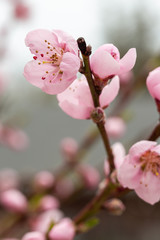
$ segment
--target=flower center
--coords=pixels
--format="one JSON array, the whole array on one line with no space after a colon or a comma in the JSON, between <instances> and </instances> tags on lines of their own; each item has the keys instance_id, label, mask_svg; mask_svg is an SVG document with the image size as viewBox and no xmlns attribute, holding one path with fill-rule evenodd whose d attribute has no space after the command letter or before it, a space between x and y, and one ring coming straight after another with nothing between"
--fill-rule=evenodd
<instances>
[{"instance_id":1,"label":"flower center","mask_svg":"<svg viewBox=\"0 0 160 240\"><path fill-rule=\"evenodd\" d=\"M155 176L159 176L160 174L160 155L157 155L159 154L153 151L147 150L149 151L147 151L143 154L141 156L139 160L141 163L141 170L144 171L151 171Z\"/></svg>"}]
</instances>

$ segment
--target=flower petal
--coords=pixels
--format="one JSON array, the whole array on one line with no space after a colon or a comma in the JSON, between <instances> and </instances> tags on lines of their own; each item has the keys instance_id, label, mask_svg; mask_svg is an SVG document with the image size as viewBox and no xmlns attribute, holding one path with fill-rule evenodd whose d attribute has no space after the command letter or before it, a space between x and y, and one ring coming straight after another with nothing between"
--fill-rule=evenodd
<instances>
[{"instance_id":1,"label":"flower petal","mask_svg":"<svg viewBox=\"0 0 160 240\"><path fill-rule=\"evenodd\" d=\"M129 49L129 50L119 62L120 64L120 73L119 71L118 75L129 71L134 67L136 60L137 55L136 53L136 49L134 48L133 48Z\"/></svg>"},{"instance_id":2,"label":"flower petal","mask_svg":"<svg viewBox=\"0 0 160 240\"><path fill-rule=\"evenodd\" d=\"M117 170L117 177L119 181L123 186L123 187L127 187L131 189L133 189L139 186L140 182L140 181L142 174L138 165L133 165L135 164L131 163L129 155L127 155L124 160L123 162Z\"/></svg>"},{"instance_id":3,"label":"flower petal","mask_svg":"<svg viewBox=\"0 0 160 240\"><path fill-rule=\"evenodd\" d=\"M154 204L160 200L160 181L159 177L155 176L152 172L149 171L144 174L142 180L141 178L141 183L138 188L135 189L135 191L140 198L149 203L153 205Z\"/></svg>"},{"instance_id":4,"label":"flower petal","mask_svg":"<svg viewBox=\"0 0 160 240\"><path fill-rule=\"evenodd\" d=\"M99 78L103 79L106 78L111 75L116 75L119 71L120 69L119 62L116 61L111 55L111 54L106 51L102 48L98 49L97 49L93 55L91 57L90 63L91 69L95 75L96 74Z\"/></svg>"},{"instance_id":5,"label":"flower petal","mask_svg":"<svg viewBox=\"0 0 160 240\"><path fill-rule=\"evenodd\" d=\"M64 54L62 60L61 65L60 63L60 68L63 72L63 76L62 76L64 80L71 79L72 77L74 81L77 77L77 74L80 67L80 61L79 57L69 52L68 52Z\"/></svg>"},{"instance_id":6,"label":"flower petal","mask_svg":"<svg viewBox=\"0 0 160 240\"><path fill-rule=\"evenodd\" d=\"M104 87L100 96L100 104L102 108L104 108L108 106L114 99L117 95L119 90L120 85L119 81L119 77L117 76L113 78L109 84Z\"/></svg>"},{"instance_id":7,"label":"flower petal","mask_svg":"<svg viewBox=\"0 0 160 240\"><path fill-rule=\"evenodd\" d=\"M125 150L123 146L120 142L116 142L118 143L114 143L112 146L112 148L114 156L114 161L116 169L120 168L120 167L124 161L125 157Z\"/></svg>"},{"instance_id":8,"label":"flower petal","mask_svg":"<svg viewBox=\"0 0 160 240\"><path fill-rule=\"evenodd\" d=\"M153 141L142 140L144 141L140 141L135 144L130 148L129 153L132 159L133 157L136 162L136 159L139 159L140 156L147 151L151 149L155 146L156 146L157 143Z\"/></svg>"},{"instance_id":9,"label":"flower petal","mask_svg":"<svg viewBox=\"0 0 160 240\"><path fill-rule=\"evenodd\" d=\"M78 55L78 47L77 43L74 38L67 33L63 31L59 30L53 30L53 32L57 35L58 41L60 45L64 50L64 51L68 51L77 55Z\"/></svg>"},{"instance_id":10,"label":"flower petal","mask_svg":"<svg viewBox=\"0 0 160 240\"><path fill-rule=\"evenodd\" d=\"M74 118L81 119L86 119L90 118L91 111L94 109L93 102L91 95L86 79L78 79L74 81L71 86L62 93L57 96L59 102L59 106L61 107L63 111L69 115Z\"/></svg>"},{"instance_id":11,"label":"flower petal","mask_svg":"<svg viewBox=\"0 0 160 240\"><path fill-rule=\"evenodd\" d=\"M35 54L38 58L39 59L49 59L49 57L53 54L48 47L52 46L53 47L58 46L58 39L56 35L52 32L48 30L44 29L38 29L36 30L30 31L27 35L25 39L25 42L26 46L30 48L31 53ZM40 55L43 54L43 57Z\"/></svg>"},{"instance_id":12,"label":"flower petal","mask_svg":"<svg viewBox=\"0 0 160 240\"><path fill-rule=\"evenodd\" d=\"M28 81L35 86L36 86L42 89L42 88L44 85L44 79L43 81L42 77L47 77L46 71L49 72L55 70L55 67L52 66L48 64L43 64L40 62L36 60L34 62L34 60L29 62L25 65L24 72L24 76L27 80ZM38 64L39 62L40 64L40 65Z\"/></svg>"}]
</instances>

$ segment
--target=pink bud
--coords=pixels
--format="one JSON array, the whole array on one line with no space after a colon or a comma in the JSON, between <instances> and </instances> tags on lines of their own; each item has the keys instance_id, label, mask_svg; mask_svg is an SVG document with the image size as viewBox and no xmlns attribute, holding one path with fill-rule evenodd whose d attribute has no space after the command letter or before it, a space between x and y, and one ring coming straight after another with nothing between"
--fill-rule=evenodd
<instances>
[{"instance_id":1,"label":"pink bud","mask_svg":"<svg viewBox=\"0 0 160 240\"><path fill-rule=\"evenodd\" d=\"M18 174L15 170L11 169L2 169L0 172L0 192L5 191L12 188L17 188L19 185L19 178Z\"/></svg>"},{"instance_id":2,"label":"pink bud","mask_svg":"<svg viewBox=\"0 0 160 240\"><path fill-rule=\"evenodd\" d=\"M27 200L25 196L19 191L17 190L12 189L1 193L0 198L0 203L6 208L10 211L18 213L25 213L27 209Z\"/></svg>"},{"instance_id":3,"label":"pink bud","mask_svg":"<svg viewBox=\"0 0 160 240\"><path fill-rule=\"evenodd\" d=\"M44 235L42 233L38 232L34 231L36 232L29 232L24 235L21 240L45 240L46 239Z\"/></svg>"},{"instance_id":4,"label":"pink bud","mask_svg":"<svg viewBox=\"0 0 160 240\"><path fill-rule=\"evenodd\" d=\"M72 138L64 138L61 142L61 150L66 160L70 162L74 158L76 154L78 149L78 145L76 141Z\"/></svg>"},{"instance_id":5,"label":"pink bud","mask_svg":"<svg viewBox=\"0 0 160 240\"><path fill-rule=\"evenodd\" d=\"M126 125L122 118L118 117L109 117L111 118L107 118L105 125L105 128L109 136L110 137L114 138L118 138L122 136L125 132L126 128Z\"/></svg>"},{"instance_id":6,"label":"pink bud","mask_svg":"<svg viewBox=\"0 0 160 240\"><path fill-rule=\"evenodd\" d=\"M52 209L59 208L60 204L57 198L54 197L50 195L47 195L45 196L40 200L39 207L40 210L44 211Z\"/></svg>"},{"instance_id":7,"label":"pink bud","mask_svg":"<svg viewBox=\"0 0 160 240\"><path fill-rule=\"evenodd\" d=\"M58 181L55 187L56 194L57 194L59 198L64 199L68 198L73 192L74 190L74 186L73 182L69 179L66 179Z\"/></svg>"},{"instance_id":8,"label":"pink bud","mask_svg":"<svg viewBox=\"0 0 160 240\"><path fill-rule=\"evenodd\" d=\"M52 209L54 210L50 210L46 211L43 213L39 215L35 218L31 220L31 226L32 230L37 231L44 233L46 233L47 232L49 227L51 223L55 223L54 224L58 222L62 219L63 215L63 213L61 211L57 209Z\"/></svg>"},{"instance_id":9,"label":"pink bud","mask_svg":"<svg viewBox=\"0 0 160 240\"><path fill-rule=\"evenodd\" d=\"M53 227L49 233L49 236L50 240L73 240L73 239L75 235L75 227L72 221L68 218L65 218L63 219L57 224Z\"/></svg>"},{"instance_id":10,"label":"pink bud","mask_svg":"<svg viewBox=\"0 0 160 240\"><path fill-rule=\"evenodd\" d=\"M125 207L122 201L119 199L114 198L114 199L107 200L104 204L104 207L108 209L111 214L119 216L123 214L122 213L125 211Z\"/></svg>"},{"instance_id":11,"label":"pink bud","mask_svg":"<svg viewBox=\"0 0 160 240\"><path fill-rule=\"evenodd\" d=\"M98 170L94 167L90 165L84 164L82 165L81 165L77 168L78 172L80 175L84 183L87 188L96 188L100 180L100 176Z\"/></svg>"},{"instance_id":12,"label":"pink bud","mask_svg":"<svg viewBox=\"0 0 160 240\"><path fill-rule=\"evenodd\" d=\"M29 15L30 11L29 13L29 8L22 3L17 2L15 5L14 13L15 17L15 18L20 19L24 19L22 20L28 19Z\"/></svg>"},{"instance_id":13,"label":"pink bud","mask_svg":"<svg viewBox=\"0 0 160 240\"><path fill-rule=\"evenodd\" d=\"M100 46L91 57L91 61L90 66L91 64L91 69L94 75L102 80L104 79L111 78L115 75L119 75L121 74L129 71L134 67L136 59L136 50L135 48L129 49L129 50L124 56L121 60L120 58L120 54L118 49L112 44L105 44L101 46Z\"/></svg>"},{"instance_id":14,"label":"pink bud","mask_svg":"<svg viewBox=\"0 0 160 240\"><path fill-rule=\"evenodd\" d=\"M10 128L12 127L1 126L0 129L0 143L1 143L9 147L14 150L20 151L25 149L28 145L28 138L26 134L22 131L18 129Z\"/></svg>"},{"instance_id":15,"label":"pink bud","mask_svg":"<svg viewBox=\"0 0 160 240\"><path fill-rule=\"evenodd\" d=\"M147 78L147 81L146 82L148 90L153 98L159 101L160 101L160 67L157 67L157 68L150 72Z\"/></svg>"},{"instance_id":16,"label":"pink bud","mask_svg":"<svg viewBox=\"0 0 160 240\"><path fill-rule=\"evenodd\" d=\"M42 171L40 172L35 175L34 182L35 188L37 188L39 190L43 190L50 189L52 186L53 188L53 186L55 179L53 175L53 174L48 171Z\"/></svg>"}]
</instances>

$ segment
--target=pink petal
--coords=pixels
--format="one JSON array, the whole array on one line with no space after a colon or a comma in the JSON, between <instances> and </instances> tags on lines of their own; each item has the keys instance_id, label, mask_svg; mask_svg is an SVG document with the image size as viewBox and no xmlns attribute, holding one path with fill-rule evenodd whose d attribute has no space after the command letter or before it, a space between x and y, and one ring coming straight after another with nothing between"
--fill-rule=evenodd
<instances>
[{"instance_id":1,"label":"pink petal","mask_svg":"<svg viewBox=\"0 0 160 240\"><path fill-rule=\"evenodd\" d=\"M104 87L100 96L100 104L102 108L105 108L106 107L114 100L118 93L120 85L118 76L117 76L113 78L109 84Z\"/></svg>"},{"instance_id":2,"label":"pink petal","mask_svg":"<svg viewBox=\"0 0 160 240\"><path fill-rule=\"evenodd\" d=\"M118 62L112 57L110 53L109 53L103 49L97 49L93 55L92 54L90 64L92 72L95 74L100 78L102 79L106 78L111 75L116 75L119 71L120 67Z\"/></svg>"},{"instance_id":3,"label":"pink petal","mask_svg":"<svg viewBox=\"0 0 160 240\"><path fill-rule=\"evenodd\" d=\"M114 144L113 143L112 148L114 156L114 161L116 169L119 169L123 162L124 162L125 154L125 150L122 144L118 142Z\"/></svg>"},{"instance_id":4,"label":"pink petal","mask_svg":"<svg viewBox=\"0 0 160 240\"><path fill-rule=\"evenodd\" d=\"M69 52L68 52L64 54L62 60L61 65L60 63L60 68L63 72L62 79L66 80L69 79L70 81L71 77L74 81L77 77L77 73L80 67L80 61L79 57Z\"/></svg>"},{"instance_id":5,"label":"pink petal","mask_svg":"<svg viewBox=\"0 0 160 240\"><path fill-rule=\"evenodd\" d=\"M123 162L117 170L117 177L119 181L122 185L123 187L127 187L131 189L135 189L139 185L142 174L142 172L140 170L140 166L132 164L130 160L129 155L127 155L124 160Z\"/></svg>"},{"instance_id":6,"label":"pink petal","mask_svg":"<svg viewBox=\"0 0 160 240\"><path fill-rule=\"evenodd\" d=\"M53 65L46 64L42 64L42 63L39 65L40 62L36 60L34 62L34 60L29 62L25 65L24 72L24 76L26 79L28 81L33 85L38 87L41 88L44 86L44 79L43 81L42 77L48 77L46 73L46 71L51 72L55 71L56 67L51 66Z\"/></svg>"},{"instance_id":7,"label":"pink petal","mask_svg":"<svg viewBox=\"0 0 160 240\"><path fill-rule=\"evenodd\" d=\"M56 35L52 32L48 30L44 29L39 29L31 31L26 35L25 42L26 46L30 48L31 53L35 54L39 59L43 59L43 57L41 57L41 53L42 54L44 55L44 59L48 59L49 55L52 55L52 53L53 52L49 51L48 46L52 46L53 47L58 46L58 40ZM48 43L49 41L50 45L48 45ZM48 52L50 54L45 54ZM36 52L37 50L38 52L38 53Z\"/></svg>"},{"instance_id":8,"label":"pink petal","mask_svg":"<svg viewBox=\"0 0 160 240\"><path fill-rule=\"evenodd\" d=\"M140 141L135 144L130 148L129 153L129 154L132 159L133 157L136 162L137 158L138 160L140 156L147 151L151 149L155 146L156 146L157 143L153 141L148 141L142 140L144 141Z\"/></svg>"},{"instance_id":9,"label":"pink petal","mask_svg":"<svg viewBox=\"0 0 160 240\"><path fill-rule=\"evenodd\" d=\"M160 83L160 67L157 67L157 68L150 72L147 78L147 79L146 83L149 91L152 96L152 88L158 84Z\"/></svg>"},{"instance_id":10,"label":"pink petal","mask_svg":"<svg viewBox=\"0 0 160 240\"><path fill-rule=\"evenodd\" d=\"M143 199L145 201L153 205L154 204L160 200L160 184L159 177L155 176L152 172L149 171L145 174L144 172L142 179L141 178L141 183L135 190L135 191L139 197Z\"/></svg>"},{"instance_id":11,"label":"pink petal","mask_svg":"<svg viewBox=\"0 0 160 240\"><path fill-rule=\"evenodd\" d=\"M150 93L152 96L154 98L158 100L160 100L160 83L158 84L154 87L153 88L150 92ZM159 82L160 82L160 81L159 80Z\"/></svg>"},{"instance_id":12,"label":"pink petal","mask_svg":"<svg viewBox=\"0 0 160 240\"><path fill-rule=\"evenodd\" d=\"M119 64L120 62L120 73L119 71L118 75L129 71L134 67L136 60L137 55L136 53L136 49L134 48L133 48L129 49L129 50L120 61Z\"/></svg>"},{"instance_id":13,"label":"pink petal","mask_svg":"<svg viewBox=\"0 0 160 240\"><path fill-rule=\"evenodd\" d=\"M69 115L74 118L81 119L86 119L90 118L91 111L92 111L94 107L93 105L93 101L91 97L90 91L86 80L84 79L78 79L80 80L75 80L69 88L62 93L57 96L58 97L59 105L62 109L63 111Z\"/></svg>"},{"instance_id":14,"label":"pink petal","mask_svg":"<svg viewBox=\"0 0 160 240\"><path fill-rule=\"evenodd\" d=\"M60 30L53 30L53 32L57 35L58 41L61 47L63 48L64 46L64 41L66 44L66 49L63 50L71 52L73 53L77 55L78 55L78 47L77 43L74 38L67 33Z\"/></svg>"}]
</instances>

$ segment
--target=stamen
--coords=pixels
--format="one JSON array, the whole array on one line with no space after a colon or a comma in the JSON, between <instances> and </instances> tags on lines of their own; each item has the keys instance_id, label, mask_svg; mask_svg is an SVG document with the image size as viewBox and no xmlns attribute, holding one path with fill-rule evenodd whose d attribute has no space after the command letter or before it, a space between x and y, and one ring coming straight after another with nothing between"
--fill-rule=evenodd
<instances>
[{"instance_id":1,"label":"stamen","mask_svg":"<svg viewBox=\"0 0 160 240\"><path fill-rule=\"evenodd\" d=\"M44 57L44 54L41 54L41 57Z\"/></svg>"},{"instance_id":2,"label":"stamen","mask_svg":"<svg viewBox=\"0 0 160 240\"><path fill-rule=\"evenodd\" d=\"M33 56L33 59L36 60L37 58L37 56Z\"/></svg>"}]
</instances>

